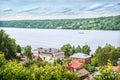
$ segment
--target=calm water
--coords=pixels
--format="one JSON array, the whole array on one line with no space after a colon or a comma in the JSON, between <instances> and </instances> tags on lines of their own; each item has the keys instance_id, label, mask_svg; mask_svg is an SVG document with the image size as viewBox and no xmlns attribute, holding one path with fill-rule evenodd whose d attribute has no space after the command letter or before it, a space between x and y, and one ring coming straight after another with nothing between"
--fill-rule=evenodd
<instances>
[{"instance_id":1,"label":"calm water","mask_svg":"<svg viewBox=\"0 0 120 80\"><path fill-rule=\"evenodd\" d=\"M82 46L86 44L88 44L91 48L91 53L93 53L98 46L103 46L107 43L112 44L112 45L118 47L116 46L120 46L120 31L109 31L93 30L61 30L45 29L31 29L15 28L0 28L0 29L4 29L10 36L11 37L16 39L16 42L22 46L31 45L33 49L35 48L44 47L48 48L49 47L55 48L59 48L63 45L69 43L72 45L76 46L78 45Z\"/></svg>"}]
</instances>

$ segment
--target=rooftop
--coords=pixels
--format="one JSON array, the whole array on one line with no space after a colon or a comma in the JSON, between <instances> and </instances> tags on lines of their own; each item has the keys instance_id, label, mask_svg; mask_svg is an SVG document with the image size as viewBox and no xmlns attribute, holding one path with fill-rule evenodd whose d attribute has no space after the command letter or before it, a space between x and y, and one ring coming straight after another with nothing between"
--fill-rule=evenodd
<instances>
[{"instance_id":1,"label":"rooftop","mask_svg":"<svg viewBox=\"0 0 120 80\"><path fill-rule=\"evenodd\" d=\"M69 57L78 58L87 58L92 57L88 55L83 53L76 53L72 55Z\"/></svg>"},{"instance_id":2,"label":"rooftop","mask_svg":"<svg viewBox=\"0 0 120 80\"><path fill-rule=\"evenodd\" d=\"M60 49L52 48L36 48L38 49L34 49L33 51L37 51L45 53L54 53L61 52L61 50Z\"/></svg>"},{"instance_id":3,"label":"rooftop","mask_svg":"<svg viewBox=\"0 0 120 80\"><path fill-rule=\"evenodd\" d=\"M81 63L78 61L71 61L67 67L68 69L73 68L81 68L83 65L83 63Z\"/></svg>"},{"instance_id":4,"label":"rooftop","mask_svg":"<svg viewBox=\"0 0 120 80\"><path fill-rule=\"evenodd\" d=\"M83 68L84 69L79 69L81 70L77 71L77 75L80 77L82 77L90 74L87 70Z\"/></svg>"}]
</instances>

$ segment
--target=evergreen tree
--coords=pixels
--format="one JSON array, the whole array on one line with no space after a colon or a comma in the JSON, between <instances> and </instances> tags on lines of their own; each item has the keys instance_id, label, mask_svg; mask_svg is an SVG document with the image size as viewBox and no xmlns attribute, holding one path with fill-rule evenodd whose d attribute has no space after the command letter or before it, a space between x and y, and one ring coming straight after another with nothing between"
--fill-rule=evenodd
<instances>
[{"instance_id":1,"label":"evergreen tree","mask_svg":"<svg viewBox=\"0 0 120 80\"><path fill-rule=\"evenodd\" d=\"M20 53L21 53L21 49L20 45L17 45L17 52Z\"/></svg>"}]
</instances>

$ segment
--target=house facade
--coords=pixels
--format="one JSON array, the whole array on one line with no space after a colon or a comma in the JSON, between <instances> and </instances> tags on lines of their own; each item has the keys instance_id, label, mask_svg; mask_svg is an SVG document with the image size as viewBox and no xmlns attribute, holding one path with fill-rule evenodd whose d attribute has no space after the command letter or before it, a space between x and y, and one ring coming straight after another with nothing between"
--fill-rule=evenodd
<instances>
[{"instance_id":1,"label":"house facade","mask_svg":"<svg viewBox=\"0 0 120 80\"><path fill-rule=\"evenodd\" d=\"M92 63L91 62L91 56L88 55L83 53L78 53L71 55L70 58L72 61L77 60L81 63L86 64Z\"/></svg>"},{"instance_id":2,"label":"house facade","mask_svg":"<svg viewBox=\"0 0 120 80\"><path fill-rule=\"evenodd\" d=\"M73 61L72 61L66 66L67 70L74 72L79 78L79 80L90 80L90 72L88 71L84 68L83 67L83 63L81 63L77 60L78 61L75 60Z\"/></svg>"},{"instance_id":3,"label":"house facade","mask_svg":"<svg viewBox=\"0 0 120 80\"><path fill-rule=\"evenodd\" d=\"M64 52L61 51L61 50L54 48L40 48L32 50L33 56L36 57L40 57L41 59L42 60L49 61L47 62L52 61L56 59L60 59L60 60L64 59L65 55L64 57ZM34 58L33 57L33 59L34 59Z\"/></svg>"}]
</instances>

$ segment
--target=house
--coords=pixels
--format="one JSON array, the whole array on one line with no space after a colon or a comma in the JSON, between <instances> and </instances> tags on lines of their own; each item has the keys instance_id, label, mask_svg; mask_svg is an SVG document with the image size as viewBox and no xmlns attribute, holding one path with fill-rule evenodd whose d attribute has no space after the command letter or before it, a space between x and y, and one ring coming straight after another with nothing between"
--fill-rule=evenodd
<instances>
[{"instance_id":1,"label":"house","mask_svg":"<svg viewBox=\"0 0 120 80\"><path fill-rule=\"evenodd\" d=\"M83 67L83 63L80 63L79 61L73 60L75 61L71 61L67 66L67 70L68 70L75 73L75 75L76 73L79 78L79 80L90 80L89 77L90 79L89 74L90 76L90 72L89 72L85 69Z\"/></svg>"},{"instance_id":2,"label":"house","mask_svg":"<svg viewBox=\"0 0 120 80\"><path fill-rule=\"evenodd\" d=\"M36 54L33 55L32 53L32 58L33 60L44 61L44 59L40 56L42 55Z\"/></svg>"},{"instance_id":3,"label":"house","mask_svg":"<svg viewBox=\"0 0 120 80\"><path fill-rule=\"evenodd\" d=\"M85 69L83 68L79 70L75 73L78 75L79 79L80 80L90 80L90 76L89 78L90 72L89 72Z\"/></svg>"},{"instance_id":4,"label":"house","mask_svg":"<svg viewBox=\"0 0 120 80\"><path fill-rule=\"evenodd\" d=\"M54 48L40 48L32 50L33 55L33 59L35 59L35 57L40 57L42 61L43 60L47 61L49 61L47 62L52 61L56 59L60 59L60 60L64 59L64 52L61 51L61 50Z\"/></svg>"},{"instance_id":5,"label":"house","mask_svg":"<svg viewBox=\"0 0 120 80\"><path fill-rule=\"evenodd\" d=\"M89 72L85 69L83 67L83 63L81 63L77 60L73 60L75 61L72 61L66 66L67 70L68 70L75 73L79 78L79 80L90 80L90 76L89 78L90 73L91 72Z\"/></svg>"},{"instance_id":6,"label":"house","mask_svg":"<svg viewBox=\"0 0 120 80\"><path fill-rule=\"evenodd\" d=\"M67 66L67 70L68 68L69 70L72 69L76 70L82 67L83 67L83 63L78 62L80 61L73 60L75 61L71 61Z\"/></svg>"},{"instance_id":7,"label":"house","mask_svg":"<svg viewBox=\"0 0 120 80\"><path fill-rule=\"evenodd\" d=\"M21 58L24 56L23 53L17 53L17 56Z\"/></svg>"},{"instance_id":8,"label":"house","mask_svg":"<svg viewBox=\"0 0 120 80\"><path fill-rule=\"evenodd\" d=\"M83 53L78 53L71 55L70 58L72 61L77 60L81 63L86 64L92 63L91 62L91 56L88 55Z\"/></svg>"}]
</instances>

